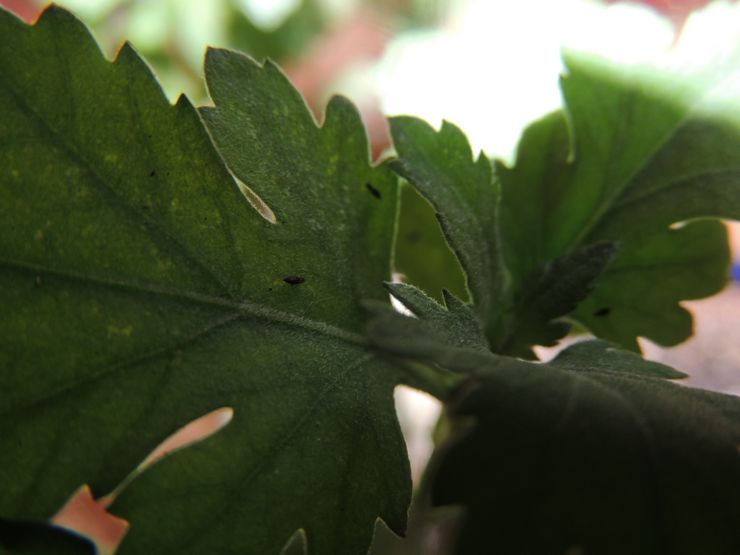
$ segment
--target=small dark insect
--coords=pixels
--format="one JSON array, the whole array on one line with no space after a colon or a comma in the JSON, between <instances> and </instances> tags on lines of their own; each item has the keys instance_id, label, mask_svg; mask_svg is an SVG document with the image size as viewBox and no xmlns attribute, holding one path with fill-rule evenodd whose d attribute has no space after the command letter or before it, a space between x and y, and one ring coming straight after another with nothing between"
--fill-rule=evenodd
<instances>
[{"instance_id":1,"label":"small dark insect","mask_svg":"<svg viewBox=\"0 0 740 555\"><path fill-rule=\"evenodd\" d=\"M611 308L605 307L594 312L594 316L600 316L598 317L606 316L611 312Z\"/></svg>"},{"instance_id":2,"label":"small dark insect","mask_svg":"<svg viewBox=\"0 0 740 555\"><path fill-rule=\"evenodd\" d=\"M286 284L295 285L301 284L305 282L305 278L304 278L300 276L288 276L282 279Z\"/></svg>"},{"instance_id":3,"label":"small dark insect","mask_svg":"<svg viewBox=\"0 0 740 555\"><path fill-rule=\"evenodd\" d=\"M371 183L367 182L366 185L367 190L375 197L378 199L381 199L381 194L379 190L374 187Z\"/></svg>"},{"instance_id":4,"label":"small dark insect","mask_svg":"<svg viewBox=\"0 0 740 555\"><path fill-rule=\"evenodd\" d=\"M149 175L151 177L155 176L156 173L155 170L152 170Z\"/></svg>"}]
</instances>

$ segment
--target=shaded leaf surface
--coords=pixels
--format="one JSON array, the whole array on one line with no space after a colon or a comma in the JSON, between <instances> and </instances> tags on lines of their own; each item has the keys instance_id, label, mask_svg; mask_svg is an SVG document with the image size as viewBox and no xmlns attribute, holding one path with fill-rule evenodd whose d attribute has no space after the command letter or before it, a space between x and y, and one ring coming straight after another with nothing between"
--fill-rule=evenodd
<instances>
[{"instance_id":1,"label":"shaded leaf surface","mask_svg":"<svg viewBox=\"0 0 740 555\"><path fill-rule=\"evenodd\" d=\"M523 282L511 299L511 305L503 311L499 308L496 328L489 327L489 336L496 341L492 351L527 358L536 358L530 347L532 345L553 345L570 331L570 324L557 319L572 312L592 292L594 284L613 258L617 249L616 244L604 242L575 249L547 263L542 270Z\"/></svg>"},{"instance_id":2,"label":"shaded leaf surface","mask_svg":"<svg viewBox=\"0 0 740 555\"><path fill-rule=\"evenodd\" d=\"M386 352L399 357L437 363L444 367L449 357L460 358L460 353L464 353L472 360L488 360L492 355L485 337L482 322L470 307L448 293L445 294L445 306L441 305L421 291L413 286L405 284L389 284L390 293L417 317L404 316L396 311L384 306L371 306L372 316L367 325L367 334L372 344ZM465 371L459 367L454 370Z\"/></svg>"},{"instance_id":3,"label":"shaded leaf surface","mask_svg":"<svg viewBox=\"0 0 740 555\"><path fill-rule=\"evenodd\" d=\"M92 543L76 535L61 528L42 523L15 521L0 519L0 555L47 555L51 553L58 555L95 555L96 551Z\"/></svg>"},{"instance_id":4,"label":"shaded leaf surface","mask_svg":"<svg viewBox=\"0 0 740 555\"><path fill-rule=\"evenodd\" d=\"M80 484L89 483L98 496L111 491L161 441L189 421L222 406L234 407L235 417L223 432L157 463L129 486L110 509L132 523L120 553L267 553L279 551L296 528L303 528L314 553L364 553L378 515L395 531L402 532L410 493L407 458L394 413L392 391L399 373L369 352L361 335L365 318L360 299L386 299L380 282L388 277L396 198L395 176L369 165L367 141L357 113L345 99L332 100L323 127L317 127L299 95L273 65L262 67L235 53L217 51L209 56L209 82L223 126L238 128L233 141L248 169L232 168L272 208L278 223L270 224L253 209L223 165L192 106L183 98L171 107L143 61L125 44L114 63L107 63L82 25L62 9L51 7L33 28L0 11L0 121L2 184L0 192L0 386L0 515L7 518L46 519ZM382 203L367 192L367 181L383 193Z\"/></svg>"},{"instance_id":5,"label":"shaded leaf surface","mask_svg":"<svg viewBox=\"0 0 740 555\"><path fill-rule=\"evenodd\" d=\"M403 275L404 280L414 284L440 302L442 298L441 289L447 289L461 299L467 298L465 279L457 260L445 241L432 207L413 187L406 185L401 188L401 206L398 223L398 229L394 253L394 269Z\"/></svg>"},{"instance_id":6,"label":"shaded leaf surface","mask_svg":"<svg viewBox=\"0 0 740 555\"><path fill-rule=\"evenodd\" d=\"M437 310L433 319L425 314L433 310L431 298L424 307L414 298L407 306L416 306L417 318L379 312L367 327L374 344L397 356L433 363L475 377L452 406L451 416L460 433L436 454L430 469L434 503L462 505L467 511L457 539L457 553L588 554L732 554L740 550L740 498L736 495L740 487L740 398L677 385L665 380L684 377L682 373L601 341L588 341L571 346L548 364L537 364L493 354L483 344L462 342L457 332L463 328L458 315Z\"/></svg>"},{"instance_id":7,"label":"shaded leaf surface","mask_svg":"<svg viewBox=\"0 0 740 555\"><path fill-rule=\"evenodd\" d=\"M656 377L654 366L636 358L626 366L620 355L607 349L595 360L592 346L581 352L565 352L566 366L559 360L540 366L509 360L499 361L473 391L463 398L455 411L458 418L475 418L474 428L441 453L434 471L434 502L440 504L464 504L468 511L458 537L457 553L491 553L688 554L732 554L740 550L740 533L736 524L740 518L740 467L737 447L740 440L740 399L729 396L678 386Z\"/></svg>"}]
</instances>

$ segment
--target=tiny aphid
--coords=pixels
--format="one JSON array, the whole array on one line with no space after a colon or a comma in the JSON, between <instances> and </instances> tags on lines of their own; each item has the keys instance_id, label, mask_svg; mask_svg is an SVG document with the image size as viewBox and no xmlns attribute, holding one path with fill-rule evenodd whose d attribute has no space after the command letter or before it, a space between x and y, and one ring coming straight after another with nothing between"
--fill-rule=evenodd
<instances>
[{"instance_id":1,"label":"tiny aphid","mask_svg":"<svg viewBox=\"0 0 740 555\"><path fill-rule=\"evenodd\" d=\"M305 278L304 278L300 276L288 276L283 278L283 281L288 284L292 285L296 285L301 284L305 282Z\"/></svg>"},{"instance_id":2,"label":"tiny aphid","mask_svg":"<svg viewBox=\"0 0 740 555\"><path fill-rule=\"evenodd\" d=\"M367 190L377 199L381 199L381 194L379 190L374 187L371 183L367 182L366 185Z\"/></svg>"}]
</instances>

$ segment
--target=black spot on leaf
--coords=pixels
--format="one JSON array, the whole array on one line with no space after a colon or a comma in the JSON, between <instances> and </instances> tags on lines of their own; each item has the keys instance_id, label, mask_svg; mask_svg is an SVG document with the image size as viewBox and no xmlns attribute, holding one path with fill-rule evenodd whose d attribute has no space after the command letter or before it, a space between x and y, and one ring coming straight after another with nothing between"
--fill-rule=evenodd
<instances>
[{"instance_id":1,"label":"black spot on leaf","mask_svg":"<svg viewBox=\"0 0 740 555\"><path fill-rule=\"evenodd\" d=\"M151 170L151 172L149 174L150 177L154 177L156 174L155 170Z\"/></svg>"},{"instance_id":2,"label":"black spot on leaf","mask_svg":"<svg viewBox=\"0 0 740 555\"><path fill-rule=\"evenodd\" d=\"M612 310L608 307L604 307L594 312L594 316L600 317L607 316L611 311Z\"/></svg>"},{"instance_id":3,"label":"black spot on leaf","mask_svg":"<svg viewBox=\"0 0 740 555\"><path fill-rule=\"evenodd\" d=\"M374 187L371 183L367 182L366 185L367 190L377 199L381 199L381 194L379 190Z\"/></svg>"},{"instance_id":4,"label":"black spot on leaf","mask_svg":"<svg viewBox=\"0 0 740 555\"><path fill-rule=\"evenodd\" d=\"M291 285L297 285L301 284L305 282L305 278L304 278L300 276L287 276L283 278L284 282Z\"/></svg>"}]
</instances>

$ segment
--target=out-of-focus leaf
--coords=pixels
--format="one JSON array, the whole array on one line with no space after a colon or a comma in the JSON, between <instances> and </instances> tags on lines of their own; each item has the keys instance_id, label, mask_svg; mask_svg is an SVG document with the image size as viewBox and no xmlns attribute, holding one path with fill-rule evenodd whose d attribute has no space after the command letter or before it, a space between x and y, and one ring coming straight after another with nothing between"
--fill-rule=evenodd
<instances>
[{"instance_id":1,"label":"out-of-focus leaf","mask_svg":"<svg viewBox=\"0 0 740 555\"><path fill-rule=\"evenodd\" d=\"M254 23L238 6L234 5L228 13L228 41L231 46L248 54L259 60L270 59L280 61L299 56L304 52L306 47L326 26L326 18L320 5L316 0L301 0L297 8L292 11L275 29L265 29Z\"/></svg>"},{"instance_id":2,"label":"out-of-focus leaf","mask_svg":"<svg viewBox=\"0 0 740 555\"><path fill-rule=\"evenodd\" d=\"M572 312L592 291L593 285L613 258L617 248L613 243L596 243L570 251L548 263L538 272L522 283L506 308L497 310L495 319L489 326L489 337L497 342L493 347L493 351L529 359L536 358L530 347L534 345L553 345L570 331L571 324L557 319Z\"/></svg>"},{"instance_id":3,"label":"out-of-focus leaf","mask_svg":"<svg viewBox=\"0 0 740 555\"><path fill-rule=\"evenodd\" d=\"M502 189L501 222L503 253L515 284L553 259L580 246L602 241L618 242L620 250L592 292L572 316L598 336L637 350L636 336L645 336L664 345L677 344L692 333L691 315L678 304L680 300L700 298L716 293L727 281L729 258L725 230L719 221L692 221L709 217L740 218L740 127L736 118L711 113L705 105L723 76L709 73L687 80L656 71L649 77L639 68L626 68L582 55L566 55L567 72L562 81L566 110L549 115L525 131L513 169L497 163Z\"/></svg>"},{"instance_id":4,"label":"out-of-focus leaf","mask_svg":"<svg viewBox=\"0 0 740 555\"><path fill-rule=\"evenodd\" d=\"M656 376L677 377L680 373L598 343L575 346L547 365L538 365L505 358L477 368L479 385L462 397L452 419L475 423L446 446L439 455L432 471L434 503L465 505L466 515L458 535L457 554L497 553L546 554L581 553L600 555L669 553L674 554L732 554L740 551L740 499L736 493L740 488L740 400L735 397L675 385Z\"/></svg>"},{"instance_id":5,"label":"out-of-focus leaf","mask_svg":"<svg viewBox=\"0 0 740 555\"><path fill-rule=\"evenodd\" d=\"M394 256L395 270L402 274L404 280L417 286L438 301L442 300L442 289L447 289L459 298L467 298L465 279L458 262L446 243L433 209L425 199L410 186L403 186L401 190L401 204Z\"/></svg>"}]
</instances>

